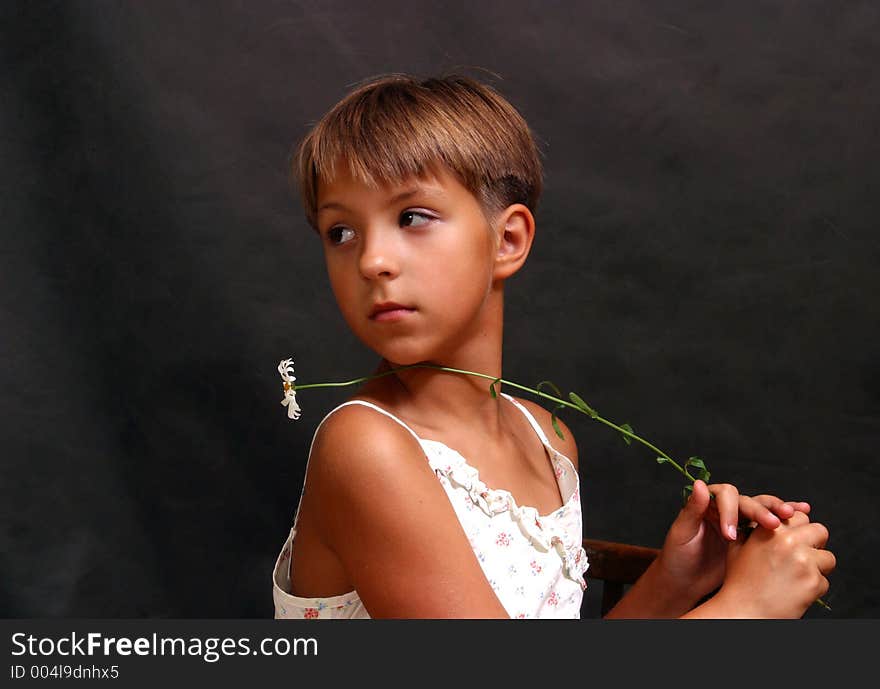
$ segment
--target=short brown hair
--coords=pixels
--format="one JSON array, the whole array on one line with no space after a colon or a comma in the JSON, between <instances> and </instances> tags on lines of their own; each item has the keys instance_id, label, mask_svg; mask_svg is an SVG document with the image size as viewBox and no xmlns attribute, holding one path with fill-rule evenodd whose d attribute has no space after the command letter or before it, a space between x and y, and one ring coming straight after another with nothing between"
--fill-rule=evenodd
<instances>
[{"instance_id":1,"label":"short brown hair","mask_svg":"<svg viewBox=\"0 0 880 689\"><path fill-rule=\"evenodd\" d=\"M534 213L543 187L543 170L538 149L529 126L513 105L491 87L466 76L455 74L421 80L411 75L396 73L373 78L358 86L324 115L305 136L296 152L293 169L309 224L317 230L317 194L319 181L333 181L337 161L347 161L352 176L368 185L401 181L412 176L421 176L440 163L449 169L476 198L487 216L491 217L513 203L523 203Z\"/></svg>"}]
</instances>

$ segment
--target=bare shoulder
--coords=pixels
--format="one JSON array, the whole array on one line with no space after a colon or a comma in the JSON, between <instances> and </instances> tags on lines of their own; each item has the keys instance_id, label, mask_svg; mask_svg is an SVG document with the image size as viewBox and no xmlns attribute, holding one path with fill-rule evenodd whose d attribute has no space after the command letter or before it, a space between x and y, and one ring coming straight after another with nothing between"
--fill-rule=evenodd
<instances>
[{"instance_id":1,"label":"bare shoulder","mask_svg":"<svg viewBox=\"0 0 880 689\"><path fill-rule=\"evenodd\" d=\"M489 585L452 506L417 438L399 423L380 412L364 405L349 405L330 414L316 434L306 481L313 522L321 542L333 553L372 617L503 617L506 613Z\"/></svg>"},{"instance_id":2,"label":"bare shoulder","mask_svg":"<svg viewBox=\"0 0 880 689\"><path fill-rule=\"evenodd\" d=\"M368 509L370 504L358 505L360 495L378 495L393 488L394 484L411 480L414 476L433 477L417 440L402 425L376 410L359 404L346 406L333 412L323 423L316 433L309 463L307 482L310 492L337 496L336 504L344 497L350 508Z\"/></svg>"},{"instance_id":3,"label":"bare shoulder","mask_svg":"<svg viewBox=\"0 0 880 689\"><path fill-rule=\"evenodd\" d=\"M557 423L565 438L560 438L553 427L551 412L535 402L524 398L514 397L516 401L523 405L536 419L553 447L559 452L569 458L576 469L578 468L578 448L573 434L561 418L557 417Z\"/></svg>"}]
</instances>

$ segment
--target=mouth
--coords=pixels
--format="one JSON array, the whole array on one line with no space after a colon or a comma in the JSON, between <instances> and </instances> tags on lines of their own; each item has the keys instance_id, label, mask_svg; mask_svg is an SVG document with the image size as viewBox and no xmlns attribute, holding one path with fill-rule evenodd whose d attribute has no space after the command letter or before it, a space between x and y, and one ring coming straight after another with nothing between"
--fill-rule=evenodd
<instances>
[{"instance_id":1,"label":"mouth","mask_svg":"<svg viewBox=\"0 0 880 689\"><path fill-rule=\"evenodd\" d=\"M414 312L414 308L405 306L394 302L385 302L375 305L369 317L371 320L378 321L398 320Z\"/></svg>"}]
</instances>

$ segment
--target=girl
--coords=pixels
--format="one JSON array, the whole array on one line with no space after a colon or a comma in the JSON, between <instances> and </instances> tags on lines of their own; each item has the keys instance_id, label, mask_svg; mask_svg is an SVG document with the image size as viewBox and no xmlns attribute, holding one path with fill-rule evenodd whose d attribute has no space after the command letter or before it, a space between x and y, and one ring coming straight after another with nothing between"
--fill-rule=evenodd
<instances>
[{"instance_id":1,"label":"girl","mask_svg":"<svg viewBox=\"0 0 880 689\"><path fill-rule=\"evenodd\" d=\"M276 618L579 617L588 562L583 549L576 446L572 433L560 420L564 441L552 432L550 413L534 402L504 394L489 396L485 379L431 368L407 368L366 382L352 398L329 413L317 427L310 450L304 486L292 528L276 564L273 579ZM361 85L330 110L303 139L294 164L308 221L319 234L332 290L345 321L361 341L381 357L376 375L413 364L429 364L501 377L504 285L524 264L534 239L534 214L542 188L542 165L529 127L514 107L492 88L460 75L426 80L392 74ZM768 496L742 497L733 486L695 483L691 498L671 526L659 556L608 617L799 617L826 588L835 557L823 548L829 535L824 526L808 521L809 505ZM748 539L736 537L740 519L758 525Z\"/></svg>"}]
</instances>

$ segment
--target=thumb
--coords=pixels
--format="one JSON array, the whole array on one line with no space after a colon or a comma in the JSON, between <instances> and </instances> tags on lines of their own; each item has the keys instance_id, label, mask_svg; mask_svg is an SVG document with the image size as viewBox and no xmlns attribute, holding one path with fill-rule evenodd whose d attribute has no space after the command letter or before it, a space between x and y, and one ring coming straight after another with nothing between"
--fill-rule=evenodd
<instances>
[{"instance_id":1,"label":"thumb","mask_svg":"<svg viewBox=\"0 0 880 689\"><path fill-rule=\"evenodd\" d=\"M696 480L693 485L693 490L689 498L673 525L679 538L686 540L696 536L702 526L703 519L710 504L710 494L706 483L701 480Z\"/></svg>"}]
</instances>

